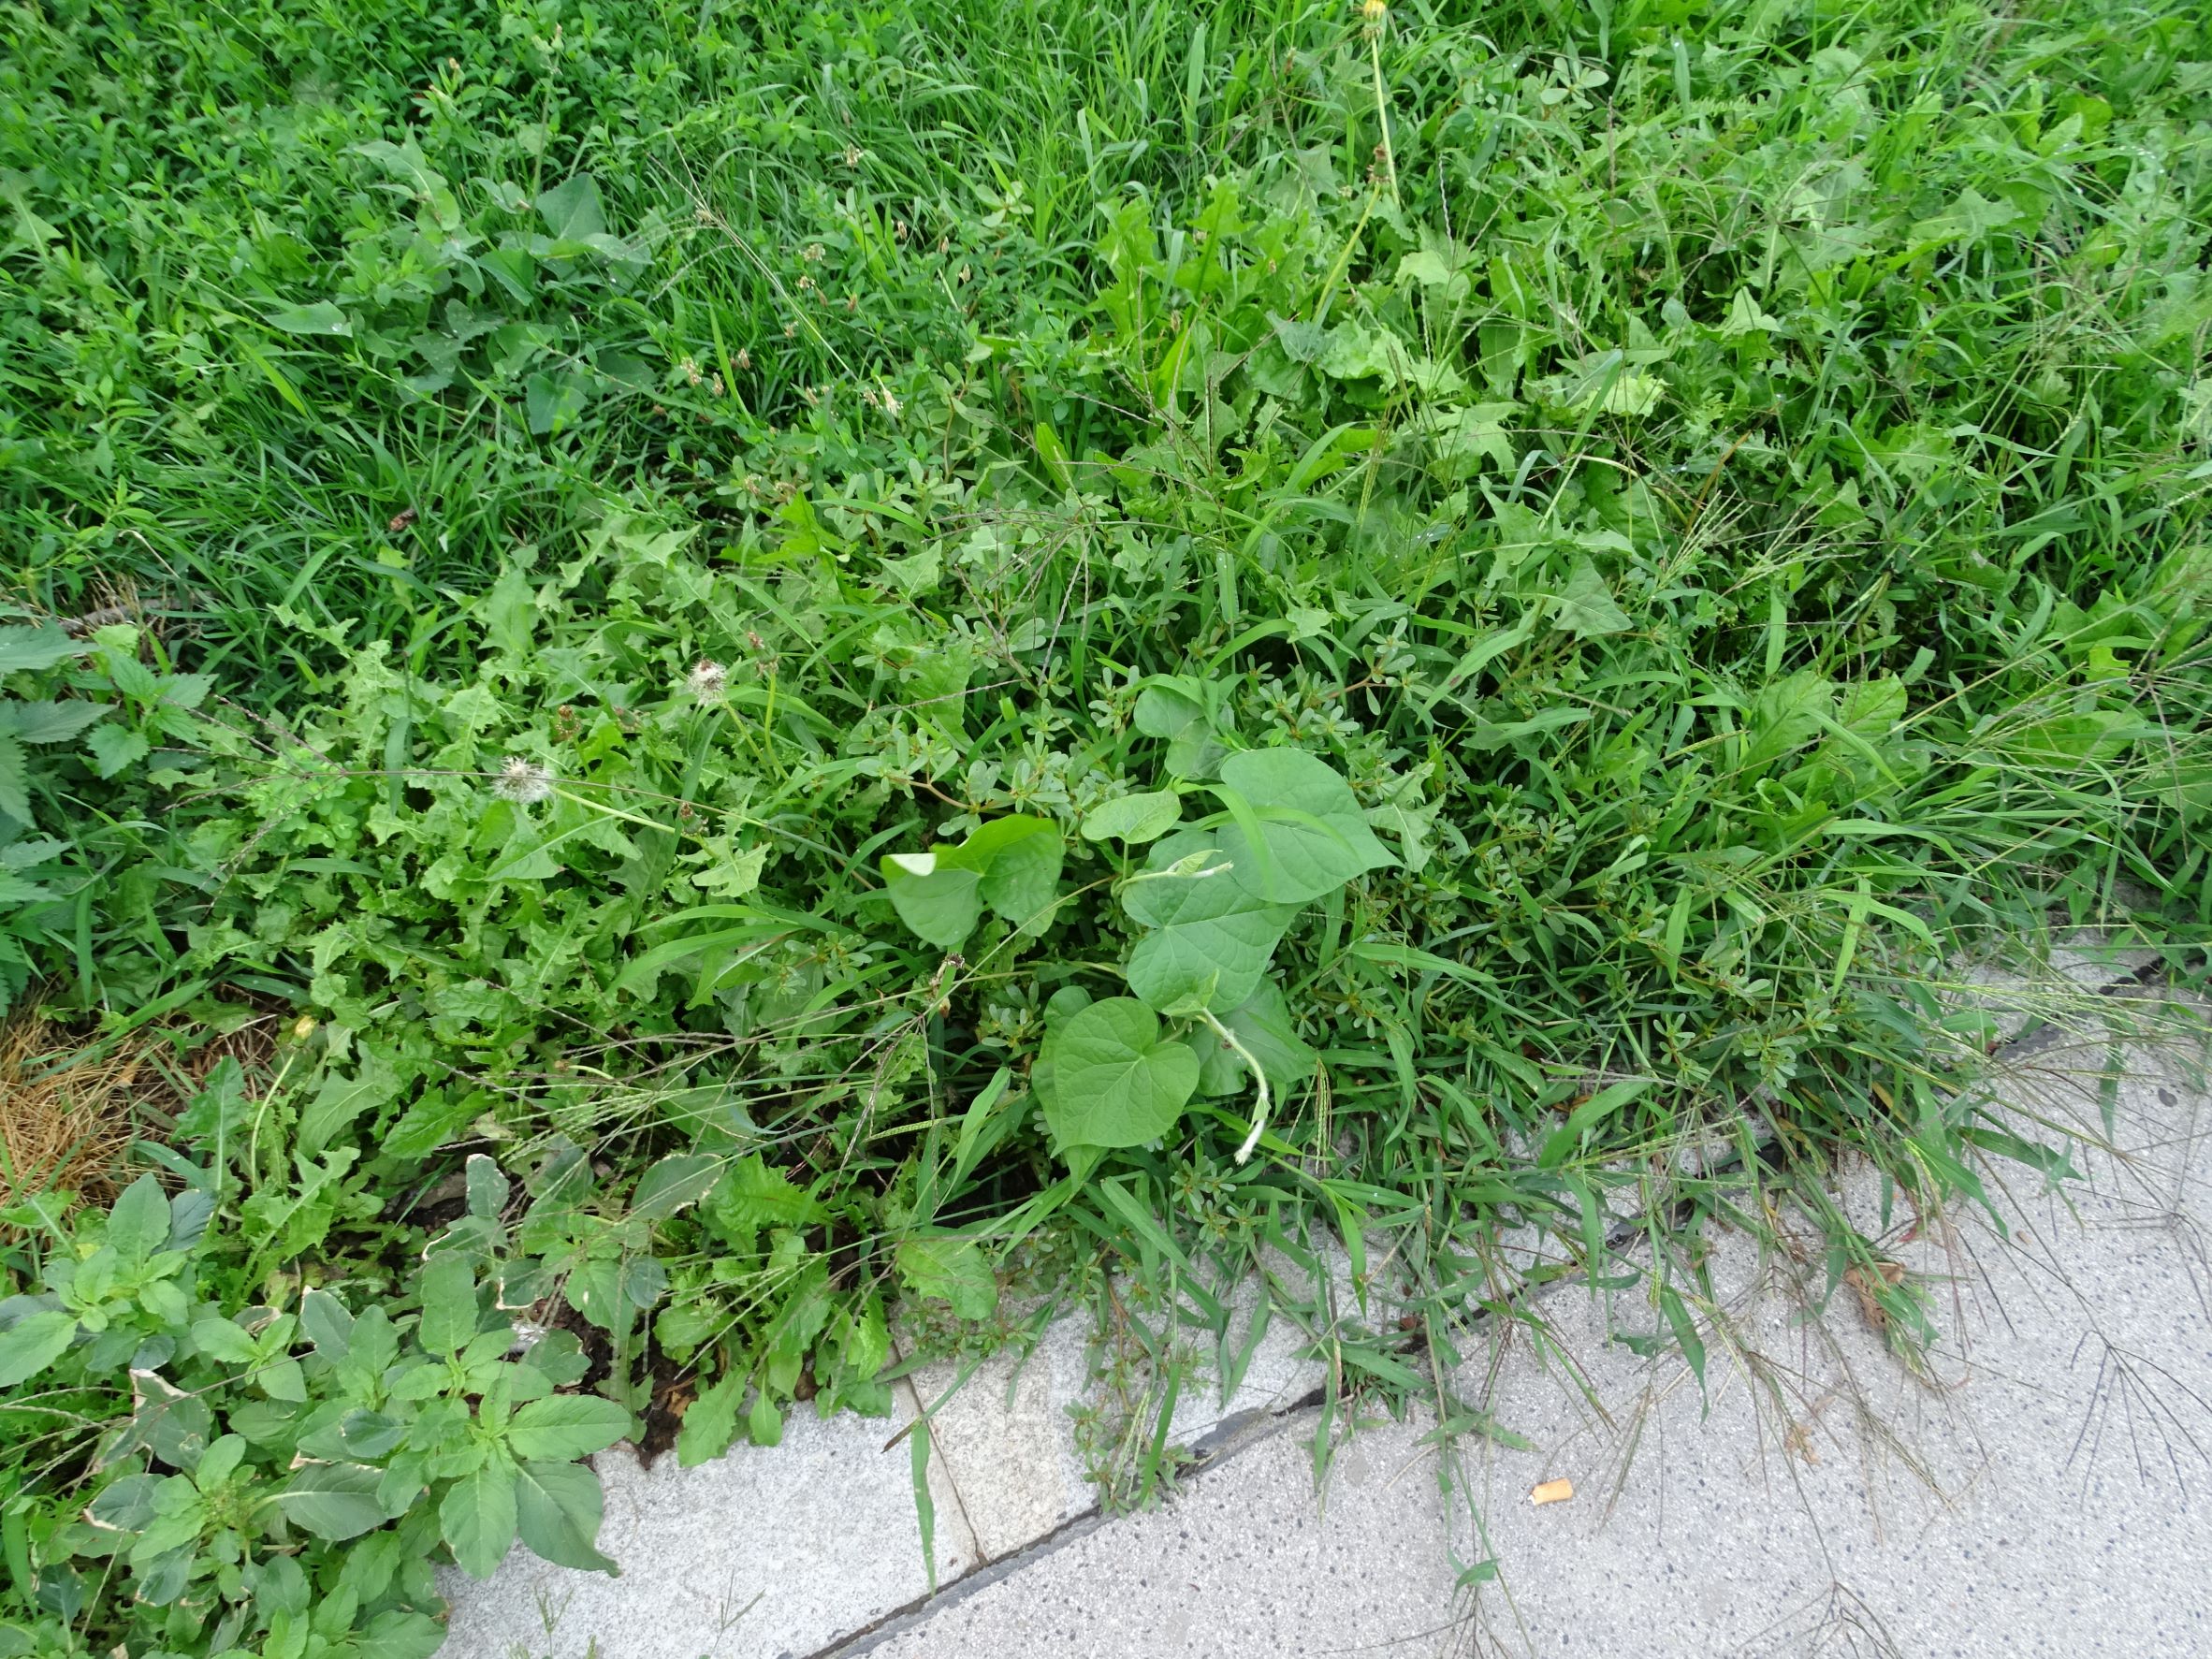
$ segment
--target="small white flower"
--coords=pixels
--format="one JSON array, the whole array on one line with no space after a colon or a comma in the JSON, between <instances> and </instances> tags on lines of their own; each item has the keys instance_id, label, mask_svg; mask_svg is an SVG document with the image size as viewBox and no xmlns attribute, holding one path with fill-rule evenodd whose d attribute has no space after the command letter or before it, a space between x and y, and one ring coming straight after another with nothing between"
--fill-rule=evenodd
<instances>
[{"instance_id":1,"label":"small white flower","mask_svg":"<svg viewBox=\"0 0 2212 1659\"><path fill-rule=\"evenodd\" d=\"M687 677L686 688L695 697L703 701L719 701L723 694L727 680L727 671L723 665L710 659L701 659Z\"/></svg>"},{"instance_id":2,"label":"small white flower","mask_svg":"<svg viewBox=\"0 0 2212 1659\"><path fill-rule=\"evenodd\" d=\"M506 800L522 805L535 804L549 797L554 787L551 772L541 764L517 756L511 756L502 764L494 786L495 793Z\"/></svg>"}]
</instances>

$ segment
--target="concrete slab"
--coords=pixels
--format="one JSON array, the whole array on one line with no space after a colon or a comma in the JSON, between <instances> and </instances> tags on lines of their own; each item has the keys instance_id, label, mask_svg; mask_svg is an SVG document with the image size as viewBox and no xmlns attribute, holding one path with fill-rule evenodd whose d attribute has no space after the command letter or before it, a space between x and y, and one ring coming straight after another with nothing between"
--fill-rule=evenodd
<instances>
[{"instance_id":1,"label":"concrete slab","mask_svg":"<svg viewBox=\"0 0 2212 1659\"><path fill-rule=\"evenodd\" d=\"M1713 1296L1701 1314L1706 1388L1678 1357L1647 1363L1616 1338L1660 1328L1649 1303L1565 1295L1547 1300L1560 1347L1540 1357L1521 1339L1470 1361L1456 1387L1530 1445L1462 1444L1442 1463L1417 1420L1355 1437L1317 1507L1306 1418L1199 1478L1171 1506L1081 1535L923 1614L836 1651L899 1659L1052 1651L1075 1655L1334 1652L1576 1654L2191 1654L2212 1652L2212 1289L2203 1222L2212 1218L2212 1104L2190 1055L2132 1046L2126 1082L2101 1099L2104 1047L2050 1045L2018 1060L2002 1088L2011 1111L2102 1138L2107 1104L2117 1131L2107 1148L2076 1158L2084 1181L2060 1197L2026 1171L1990 1169L1999 1222L1964 1210L1924 1222L1862 1175L1846 1191L1855 1216L1921 1287L1941 1336L1926 1371L1908 1369L1849 1282L1831 1295L1821 1253L1722 1240L1709 1267ZM1532 1505L1536 1484L1564 1477L1576 1489L1566 1503ZM1453 1561L1496 1563L1494 1579L1461 1583Z\"/></svg>"},{"instance_id":2,"label":"concrete slab","mask_svg":"<svg viewBox=\"0 0 2212 1659\"><path fill-rule=\"evenodd\" d=\"M596 1459L607 1500L598 1546L622 1568L618 1578L553 1566L517 1547L492 1579L479 1584L448 1571L443 1583L453 1608L444 1655L495 1659L756 1659L815 1651L853 1629L925 1595L928 1590L907 1442L886 1449L885 1442L919 1414L913 1392L901 1383L891 1419L792 1412L778 1448L740 1446L720 1460L685 1471L669 1453L647 1470L625 1447ZM940 1461L932 1458L932 1496L939 1581L956 1579L977 1564L980 1553Z\"/></svg>"}]
</instances>

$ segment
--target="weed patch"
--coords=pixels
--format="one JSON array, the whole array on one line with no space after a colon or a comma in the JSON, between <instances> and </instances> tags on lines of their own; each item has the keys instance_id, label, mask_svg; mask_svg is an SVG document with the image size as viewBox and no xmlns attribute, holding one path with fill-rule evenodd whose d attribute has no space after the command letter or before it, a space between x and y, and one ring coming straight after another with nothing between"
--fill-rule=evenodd
<instances>
[{"instance_id":1,"label":"weed patch","mask_svg":"<svg viewBox=\"0 0 2212 1659\"><path fill-rule=\"evenodd\" d=\"M4 1632L22 1652L432 1652L435 1553L488 1574L511 1546L598 1565L592 1451L632 1433L691 1463L779 1435L790 1410L888 1409L895 1325L970 1352L1018 1336L1038 1297L1115 1302L1137 1346L1228 1328L1222 1288L1266 1253L1340 1247L1393 1314L1331 1313L1332 1416L1433 1383L1456 1321L1563 1275L1647 1289L1663 1339L1695 1345L1700 1227L1766 1227L1777 1187L1813 1196L1836 1157L1870 1157L1922 1207L1978 1201L1993 1158L2064 1173L1967 1086L1997 1035L1969 965L2091 921L2197 972L2212 915L2208 657L2205 32L2189 7L1601 8L1584 16L1222 5L1188 14L1008 3L973 21L924 1L733 11L375 0L331 26L295 7L0 7L0 497L21 549L0 643L0 990L116 1043L157 1029L197 1083L110 1203L7 1207ZM1831 1206L1828 1276L1898 1331L1918 1305ZM1161 1456L1101 1422L1098 1456L1150 1492ZM274 1043L219 1055L248 1003L285 1011Z\"/></svg>"}]
</instances>

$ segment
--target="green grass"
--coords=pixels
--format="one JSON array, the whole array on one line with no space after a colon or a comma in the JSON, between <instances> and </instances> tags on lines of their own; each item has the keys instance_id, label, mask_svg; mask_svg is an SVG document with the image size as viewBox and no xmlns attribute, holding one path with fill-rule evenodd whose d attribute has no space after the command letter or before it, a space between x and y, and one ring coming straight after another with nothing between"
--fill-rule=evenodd
<instances>
[{"instance_id":1,"label":"green grass","mask_svg":"<svg viewBox=\"0 0 2212 1659\"><path fill-rule=\"evenodd\" d=\"M1128 1270L1156 1383L1220 1319L1221 1276L1330 1234L1428 1317L1431 1360L1471 1309L1513 1315L1547 1277L1621 1282L1624 1222L1651 1240L1651 1328L1699 1353L1698 1230L1808 1205L1832 1242L1831 1287L1875 1254L1817 1195L1837 1157L1869 1157L1924 1206L1978 1198L1993 1158L2063 1168L1986 1113L1972 1084L1992 1022L1955 996L1957 967L2089 919L2126 926L2193 973L2212 918L2207 666L2212 46L2189 6L1623 6L1586 13L1301 6L866 7L384 4L0 7L0 484L22 623L98 612L76 646L16 634L0 753L0 981L73 1046L149 1042L201 1078L224 1032L276 1032L141 1149L217 1218L196 1272L223 1314L317 1288L444 1330L460 1291L418 1284L421 1251L465 1261L488 1328L527 1306L580 1335L587 1386L668 1436L667 1387L696 1389L678 1454L775 1436L795 1403L880 1408L895 1304L944 1346L1018 1340L1010 1288L1079 1301ZM202 1652L208 1622L162 1597L131 1613L68 1519L119 1468L182 1466L158 1447L92 1467L86 1436L133 1416L117 1355L87 1333L7 1425L22 1550L7 1617ZM1233 1009L1148 991L1146 857L1187 904L1245 883L1271 936L1197 951L1201 974L1259 953L1267 989ZM1206 1065L1156 1102L1056 1087L1104 1026L1149 1045L1132 989ZM1061 862L1022 879L882 864L1019 815ZM343 1369L320 1348L297 1399L219 1406L273 1483ZM1421 1386L1403 1334L1348 1318L1318 1331L1354 1392ZM6 1271L26 1295L101 1227L19 1199ZM440 1463L378 1535L482 1557L444 1507L477 1476ZM1106 802L1170 791L1189 834L1157 855L1100 832ZM1276 910L1271 855L1196 880L1163 866L1237 838L1327 867ZM1273 798L1230 756L1287 746L1349 786L1347 818L1302 785ZM228 1578L214 1521L186 1550L254 1645L288 1640ZM1149 1435L1094 1425L1105 1480L1137 1496L1161 1473ZM189 1389L246 1386L164 1325L160 1295L137 1306ZM418 1617L429 1590L353 1580L363 1620ZM1534 1273L1499 1240L1534 1225L1564 1250Z\"/></svg>"}]
</instances>

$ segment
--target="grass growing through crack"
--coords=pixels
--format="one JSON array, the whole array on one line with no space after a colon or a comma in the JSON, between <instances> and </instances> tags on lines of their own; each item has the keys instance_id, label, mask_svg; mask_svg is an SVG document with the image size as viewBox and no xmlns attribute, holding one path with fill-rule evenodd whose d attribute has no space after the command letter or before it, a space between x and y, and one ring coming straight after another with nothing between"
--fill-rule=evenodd
<instances>
[{"instance_id":1,"label":"grass growing through crack","mask_svg":"<svg viewBox=\"0 0 2212 1659\"><path fill-rule=\"evenodd\" d=\"M895 1304L937 1345L981 1348L1026 1328L1017 1290L1105 1302L1174 1374L1180 1341L1224 1342L1226 1274L1345 1251L1353 1301L1302 1310L1331 1359L1331 1415L1440 1384L1456 1322L1560 1277L1617 1283L1640 1229L1653 1331L1698 1354L1697 1230L1764 1223L1763 1194L1865 1156L1927 1209L1981 1196L1992 1158L2058 1170L1964 1086L1995 1034L1957 964L2066 922L2123 926L2187 970L2212 919L2207 857L2204 27L2188 7L1947 7L1350 13L1312 6L779 8L763 19L655 6L457 7L391 0L328 21L292 7L3 10L0 496L22 546L0 754L0 981L83 1044L159 1029L180 1049L275 1009L300 1020L265 1069L232 1065L143 1157L208 1206L209 1295L221 1310L390 1307L440 1337L465 1290L490 1333L517 1314L574 1337L578 1387L687 1461L778 1434L793 1406L887 1406ZM135 1614L91 1585L65 1523L105 1480L182 1466L151 1442L94 1467L80 1425L145 1424L90 1326L45 1361L68 1407L17 1425L35 1616L107 1642L211 1579L256 1642L284 1598L238 1599L211 1529L133 1564L164 1593ZM486 1564L506 1452L481 1469L422 1465L432 1501L375 1521ZM341 1367L318 1346L293 1399L250 1401L235 1479L279 1481ZM1833 1276L1909 1324L1914 1294L1833 1215ZM16 1323L75 1307L51 1271L98 1231L13 1253ZM253 1385L164 1324L159 1294L137 1312L196 1390ZM589 1503L567 1493L523 1538L584 1563ZM434 1592L395 1570L357 1600L415 1631ZM1127 1489L1150 1490L1164 1443L1133 1433ZM1186 922L1237 885L1233 927Z\"/></svg>"}]
</instances>

